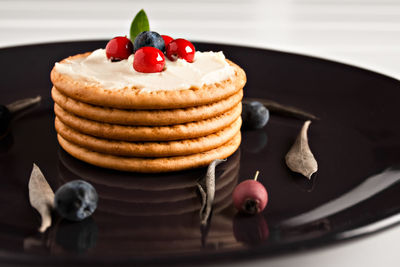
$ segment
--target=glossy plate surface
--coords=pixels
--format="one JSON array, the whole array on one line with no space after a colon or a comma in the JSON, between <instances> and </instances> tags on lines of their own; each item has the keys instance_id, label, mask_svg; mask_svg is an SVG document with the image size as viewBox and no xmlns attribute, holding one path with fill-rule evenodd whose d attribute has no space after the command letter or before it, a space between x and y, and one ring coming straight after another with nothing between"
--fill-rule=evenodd
<instances>
[{"instance_id":1,"label":"glossy plate surface","mask_svg":"<svg viewBox=\"0 0 400 267\"><path fill-rule=\"evenodd\" d=\"M213 213L208 227L201 229L199 217L200 200L196 188L196 181L206 173L204 168L182 172L159 175L148 175L118 172L94 167L72 158L58 146L53 125L54 117L50 95L51 84L48 76L54 63L68 56L106 46L104 41L86 41L37 45L0 49L0 100L3 105L22 98L40 95L44 98L40 105L18 115L14 122L10 134L0 142L0 262L36 264L79 264L92 265L116 263L128 265L134 263L148 264L209 263L253 259L332 243L380 230L398 223L400 186L400 122L398 112L400 93L400 81L354 67L314 58L274 51L225 45L196 43L197 50L223 50L226 56L244 68L247 74L248 82L245 88L245 96L269 99L309 111L321 119L311 124L309 132L310 146L319 164L319 171L310 181L288 170L283 159L304 123L296 119L273 114L268 125L263 130L242 132L243 138L240 150L217 168L217 190ZM41 219L29 204L27 184L34 161L40 167L54 190L67 181L75 179L85 179L94 185L100 196L99 208L91 219L73 224L61 220L55 216L55 224L43 236L36 233ZM266 209L260 216L248 217L237 216L231 201L231 192L239 181L253 177L256 170L260 171L259 181L267 187L270 199Z\"/></svg>"}]
</instances>

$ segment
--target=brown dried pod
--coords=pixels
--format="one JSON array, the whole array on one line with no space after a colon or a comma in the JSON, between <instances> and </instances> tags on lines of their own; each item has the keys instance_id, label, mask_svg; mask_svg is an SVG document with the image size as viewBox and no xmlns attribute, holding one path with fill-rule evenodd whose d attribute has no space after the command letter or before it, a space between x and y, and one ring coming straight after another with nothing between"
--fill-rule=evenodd
<instances>
[{"instance_id":1,"label":"brown dried pod","mask_svg":"<svg viewBox=\"0 0 400 267\"><path fill-rule=\"evenodd\" d=\"M253 101L257 101L261 103L272 112L274 113L283 115L299 119L315 120L319 120L319 118L313 114L312 114L308 112L292 106L284 105L274 101L262 98L246 98L241 102L245 103L249 103Z\"/></svg>"},{"instance_id":2,"label":"brown dried pod","mask_svg":"<svg viewBox=\"0 0 400 267\"><path fill-rule=\"evenodd\" d=\"M28 185L29 193L29 198L31 206L37 210L41 216L42 221L39 230L41 233L45 232L47 228L51 226L52 220L51 215L51 211L54 207L54 193L44 176L37 165L33 163L33 168Z\"/></svg>"},{"instance_id":3,"label":"brown dried pod","mask_svg":"<svg viewBox=\"0 0 400 267\"><path fill-rule=\"evenodd\" d=\"M206 175L202 179L198 181L197 186L201 196L202 202L200 213L201 224L206 225L211 212L212 207L215 195L215 170L216 166L227 160L220 159L216 159L209 164Z\"/></svg>"},{"instance_id":4,"label":"brown dried pod","mask_svg":"<svg viewBox=\"0 0 400 267\"><path fill-rule=\"evenodd\" d=\"M314 174L318 169L318 165L316 160L310 149L308 142L307 132L311 121L309 120L304 123L304 124L295 142L287 154L285 158L287 166L294 172L300 173L309 179L311 179L312 174Z\"/></svg>"}]
</instances>

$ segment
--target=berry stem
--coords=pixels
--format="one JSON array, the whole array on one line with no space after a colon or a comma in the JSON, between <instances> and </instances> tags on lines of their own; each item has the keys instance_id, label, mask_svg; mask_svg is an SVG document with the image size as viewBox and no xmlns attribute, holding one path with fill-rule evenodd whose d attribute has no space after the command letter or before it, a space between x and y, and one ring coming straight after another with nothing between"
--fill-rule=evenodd
<instances>
[{"instance_id":1,"label":"berry stem","mask_svg":"<svg viewBox=\"0 0 400 267\"><path fill-rule=\"evenodd\" d=\"M259 171L257 170L254 177L254 180L257 181L259 173Z\"/></svg>"}]
</instances>

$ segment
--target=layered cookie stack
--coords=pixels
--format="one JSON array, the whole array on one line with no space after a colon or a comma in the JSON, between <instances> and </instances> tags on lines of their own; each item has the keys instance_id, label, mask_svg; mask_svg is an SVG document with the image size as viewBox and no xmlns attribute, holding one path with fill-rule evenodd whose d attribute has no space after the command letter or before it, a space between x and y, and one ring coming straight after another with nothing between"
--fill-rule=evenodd
<instances>
[{"instance_id":1,"label":"layered cookie stack","mask_svg":"<svg viewBox=\"0 0 400 267\"><path fill-rule=\"evenodd\" d=\"M240 67L225 59L222 53L206 52L197 52L193 64L180 60L167 62L164 70L159 73L139 73L132 68L133 56L118 62L113 62L107 59L104 49L99 49L91 53L82 54L70 57L56 64L51 73L53 85L52 94L55 104L54 110L56 115L55 124L60 145L71 155L81 160L98 166L125 171L146 172L159 172L174 171L203 166L218 158L225 158L233 154L240 144L241 109L242 89L246 81L245 73Z\"/></svg>"}]
</instances>

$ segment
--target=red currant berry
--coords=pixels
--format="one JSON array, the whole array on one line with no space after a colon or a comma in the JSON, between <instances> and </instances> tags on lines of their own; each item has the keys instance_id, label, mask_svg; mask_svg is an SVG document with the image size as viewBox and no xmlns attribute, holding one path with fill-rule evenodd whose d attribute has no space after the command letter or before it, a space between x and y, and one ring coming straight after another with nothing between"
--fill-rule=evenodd
<instances>
[{"instance_id":1,"label":"red currant berry","mask_svg":"<svg viewBox=\"0 0 400 267\"><path fill-rule=\"evenodd\" d=\"M255 214L259 213L264 210L267 204L268 200L268 194L265 188L261 183L257 181L258 171L254 179L255 180L246 180L237 185L233 193L233 200L235 208L240 212L251 214Z\"/></svg>"},{"instance_id":2,"label":"red currant berry","mask_svg":"<svg viewBox=\"0 0 400 267\"><path fill-rule=\"evenodd\" d=\"M165 45L166 48L170 42L174 40L173 38L167 35L161 35L162 39L163 38Z\"/></svg>"},{"instance_id":3,"label":"red currant berry","mask_svg":"<svg viewBox=\"0 0 400 267\"><path fill-rule=\"evenodd\" d=\"M133 66L135 70L139 72L148 73L161 72L163 69L165 65L165 59L164 55L159 49L152 47L143 47L141 48L135 52L134 57Z\"/></svg>"},{"instance_id":4,"label":"red currant berry","mask_svg":"<svg viewBox=\"0 0 400 267\"><path fill-rule=\"evenodd\" d=\"M133 46L132 42L126 37L120 36L112 39L107 43L106 48L106 55L108 59L115 61L126 59L133 53Z\"/></svg>"},{"instance_id":5,"label":"red currant berry","mask_svg":"<svg viewBox=\"0 0 400 267\"><path fill-rule=\"evenodd\" d=\"M179 58L183 59L190 63L193 62L195 54L195 49L192 43L184 39L176 39L172 41L171 41L167 47L166 48L166 54L168 58L172 61L174 61L178 59Z\"/></svg>"}]
</instances>

